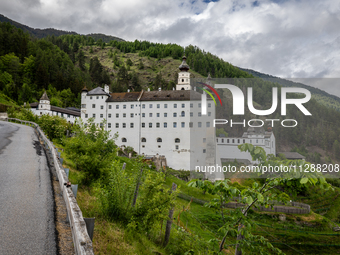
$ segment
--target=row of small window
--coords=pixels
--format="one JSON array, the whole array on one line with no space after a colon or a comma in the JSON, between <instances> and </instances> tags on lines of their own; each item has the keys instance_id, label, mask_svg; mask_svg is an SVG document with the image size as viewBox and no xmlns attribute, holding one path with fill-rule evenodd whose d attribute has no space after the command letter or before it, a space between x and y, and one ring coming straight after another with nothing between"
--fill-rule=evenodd
<instances>
[{"instance_id":1,"label":"row of small window","mask_svg":"<svg viewBox=\"0 0 340 255\"><path fill-rule=\"evenodd\" d=\"M168 127L168 123L166 122L164 122L163 125L164 128L166 128ZM173 128L177 128L177 122L173 122ZM185 128L185 122L181 122L180 125L183 128ZM146 123L141 123L141 127L144 128L146 127ZM156 128L160 128L161 124L160 123L156 123ZM193 122L189 122L189 127L192 128L193 126ZM202 127L202 122L198 122L198 126L199 128ZM153 123L150 122L149 124L149 128L151 128L153 127ZM206 127L210 127L210 122L206 122ZM115 123L115 128L119 128L119 123ZM122 123L122 128L126 128L126 123ZM134 123L130 123L130 128L134 128ZM108 128L112 128L111 123L108 123Z\"/></svg>"},{"instance_id":2,"label":"row of small window","mask_svg":"<svg viewBox=\"0 0 340 255\"><path fill-rule=\"evenodd\" d=\"M65 117L67 116L67 118L70 118L70 116L71 118L70 114L65 114L65 116L64 115L64 113L60 113L60 115L61 117ZM56 116L59 116L59 113L57 112L56 111ZM42 115L42 112L40 112L40 115ZM72 116L73 119L75 117L73 116ZM53 115L53 111L52 114L51 115ZM50 115L49 113L47 114Z\"/></svg>"},{"instance_id":3,"label":"row of small window","mask_svg":"<svg viewBox=\"0 0 340 255\"><path fill-rule=\"evenodd\" d=\"M135 105L137 107L138 105L131 104L130 107L130 109L134 109ZM176 102L174 105L173 103L173 108L177 108L178 103L177 105ZM156 108L161 108L161 106L160 104L156 104ZM181 108L185 108L185 104L183 103L181 104ZM82 104L81 107L82 108L86 108L86 104ZM146 108L146 104L142 104L142 108L144 109ZM92 104L92 108L96 108L96 104ZM149 104L149 108L153 108L153 104ZM168 108L168 104L164 104L164 108ZM193 103L190 103L190 108L193 108ZM100 105L100 109L104 109L104 106L102 105ZM127 105L123 105L123 109L126 109L127 107ZM211 107L211 103L208 103L208 107L210 108ZM119 109L120 104L119 106L117 103L116 108L117 109ZM109 109L112 109L112 105L109 105ZM201 103L200 104L199 102L198 107L201 108Z\"/></svg>"},{"instance_id":4,"label":"row of small window","mask_svg":"<svg viewBox=\"0 0 340 255\"><path fill-rule=\"evenodd\" d=\"M231 140L231 143L235 143L235 139L231 139L227 139L226 138L226 143L230 143L230 140ZM221 141L223 144L225 139L221 139ZM237 139L237 143L240 143L240 139ZM245 139L244 138L242 142L245 143ZM258 143L258 139L256 139L256 143ZM250 143L252 143L252 140L250 140ZM217 141L218 143L218 139L216 139Z\"/></svg>"},{"instance_id":5,"label":"row of small window","mask_svg":"<svg viewBox=\"0 0 340 255\"><path fill-rule=\"evenodd\" d=\"M176 143L180 143L180 139L179 138L175 138L174 141ZM141 142L145 143L147 141L146 138L142 137L144 138L141 138ZM156 141L160 143L162 142L162 138L157 138Z\"/></svg>"},{"instance_id":6,"label":"row of small window","mask_svg":"<svg viewBox=\"0 0 340 255\"><path fill-rule=\"evenodd\" d=\"M91 101L93 98L91 95L90 97ZM99 96L96 96L96 99L99 99ZM103 96L101 96L101 99L103 99Z\"/></svg>"},{"instance_id":7,"label":"row of small window","mask_svg":"<svg viewBox=\"0 0 340 255\"><path fill-rule=\"evenodd\" d=\"M185 117L185 113L183 110L179 116L181 117ZM138 114L130 113L130 117L133 118L135 114L136 115ZM201 112L198 112L198 117L202 117ZM108 116L108 118L111 118L112 116L113 115L109 113ZM126 117L126 113L124 113L122 115L124 119ZM153 113L149 113L149 117L153 117ZM156 113L156 117L160 117L160 113ZM177 117L177 113L173 113L173 117ZM193 117L193 112L190 112L190 117ZM119 113L116 113L116 118L119 118ZM163 116L166 117L167 117L167 113L163 113ZM142 113L142 117L144 117L146 116L145 113ZM208 116L211 116L211 112L208 112ZM85 118L88 118L88 114L85 114ZM103 114L100 114L100 118L103 118ZM95 118L96 114L94 114L91 116Z\"/></svg>"}]
</instances>

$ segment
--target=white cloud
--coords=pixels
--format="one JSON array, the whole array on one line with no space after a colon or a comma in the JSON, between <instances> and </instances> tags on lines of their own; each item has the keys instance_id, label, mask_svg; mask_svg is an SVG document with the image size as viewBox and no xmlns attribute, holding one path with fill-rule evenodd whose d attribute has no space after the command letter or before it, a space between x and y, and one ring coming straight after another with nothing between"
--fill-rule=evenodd
<instances>
[{"instance_id":1,"label":"white cloud","mask_svg":"<svg viewBox=\"0 0 340 255\"><path fill-rule=\"evenodd\" d=\"M338 51L340 44L340 2L331 0L318 1L314 0L291 0L283 1L257 0L258 5L254 6L253 1L247 0L232 1L224 0L217 2L206 3L202 1L176 0L161 1L151 0L138 1L134 0L117 1L113 0L31 0L27 1L19 0L1 1L0 9L4 15L18 22L37 28L43 28L52 27L84 34L91 33L104 33L117 36L129 40L139 39L167 43L176 43L184 46L192 44L212 53L235 65L283 77L340 77L340 55Z\"/></svg>"}]
</instances>

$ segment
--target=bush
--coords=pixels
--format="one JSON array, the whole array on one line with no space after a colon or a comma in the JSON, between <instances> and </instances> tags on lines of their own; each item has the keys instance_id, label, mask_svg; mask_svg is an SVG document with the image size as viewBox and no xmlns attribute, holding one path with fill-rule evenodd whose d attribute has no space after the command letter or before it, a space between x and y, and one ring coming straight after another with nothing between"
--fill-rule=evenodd
<instances>
[{"instance_id":1,"label":"bush","mask_svg":"<svg viewBox=\"0 0 340 255\"><path fill-rule=\"evenodd\" d=\"M84 185L85 183L87 185L103 176L107 172L116 156L115 153L117 147L115 144L114 139L109 139L109 132L104 130L103 128L98 128L93 122L93 117L88 120L89 127L86 129L81 121L81 119L77 124L73 126L73 131L76 135L74 137L63 140L65 146L65 150L69 157L75 164L77 169L85 173Z\"/></svg>"},{"instance_id":2,"label":"bush","mask_svg":"<svg viewBox=\"0 0 340 255\"><path fill-rule=\"evenodd\" d=\"M156 225L168 218L169 209L174 205L174 201L178 192L170 192L170 190L164 188L165 181L165 177L164 173L153 172L149 170L147 166L142 164L141 160L131 161L133 163L130 168L122 169L122 163L116 160L112 165L109 174L108 183L98 188L102 213L110 220L117 220L129 225L129 228L136 230L146 230L149 234L151 230ZM136 196L136 203L133 202Z\"/></svg>"},{"instance_id":3,"label":"bush","mask_svg":"<svg viewBox=\"0 0 340 255\"><path fill-rule=\"evenodd\" d=\"M37 122L42 129L48 137L50 140L55 139L60 140L65 136L66 132L70 127L69 125L70 125L64 118L57 116L45 115L43 115L39 117Z\"/></svg>"}]
</instances>

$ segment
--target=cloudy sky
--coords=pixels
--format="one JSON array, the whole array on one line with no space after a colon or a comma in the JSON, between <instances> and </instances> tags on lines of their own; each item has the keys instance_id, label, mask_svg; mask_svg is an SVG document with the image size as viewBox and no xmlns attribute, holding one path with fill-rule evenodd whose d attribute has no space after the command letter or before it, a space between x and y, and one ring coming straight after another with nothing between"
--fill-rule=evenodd
<instances>
[{"instance_id":1,"label":"cloudy sky","mask_svg":"<svg viewBox=\"0 0 340 255\"><path fill-rule=\"evenodd\" d=\"M12 0L10 1L0 1L0 13L16 21L35 28L53 28L77 32L82 34L95 33L102 33L117 36L130 41L137 39L166 43L175 43L185 46L192 44L212 53L237 66L251 69L284 78L340 78L340 0L234 0L209 1L183 0L126 0L122 1L116 0Z\"/></svg>"}]
</instances>

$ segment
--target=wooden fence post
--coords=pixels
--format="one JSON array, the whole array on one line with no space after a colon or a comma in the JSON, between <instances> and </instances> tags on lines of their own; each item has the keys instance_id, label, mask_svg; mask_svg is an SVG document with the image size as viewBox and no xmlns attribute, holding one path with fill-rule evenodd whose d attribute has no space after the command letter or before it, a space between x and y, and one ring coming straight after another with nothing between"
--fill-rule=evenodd
<instances>
[{"instance_id":1,"label":"wooden fence post","mask_svg":"<svg viewBox=\"0 0 340 255\"><path fill-rule=\"evenodd\" d=\"M163 246L166 247L168 243L170 238L170 234L173 218L174 207L172 207L169 211L169 219L167 220L165 234ZM174 183L172 183L172 191L175 191L177 189L177 185Z\"/></svg>"}]
</instances>

